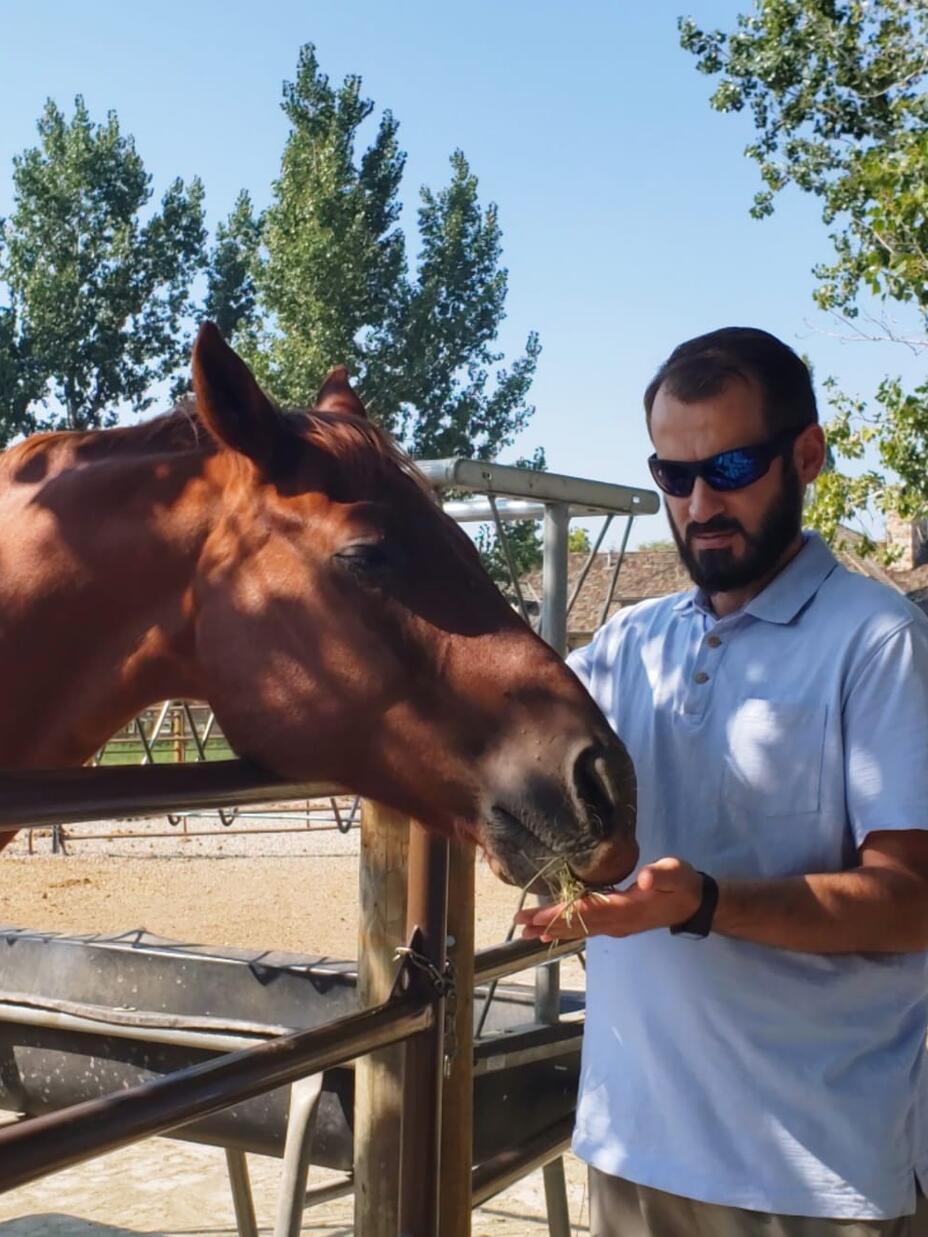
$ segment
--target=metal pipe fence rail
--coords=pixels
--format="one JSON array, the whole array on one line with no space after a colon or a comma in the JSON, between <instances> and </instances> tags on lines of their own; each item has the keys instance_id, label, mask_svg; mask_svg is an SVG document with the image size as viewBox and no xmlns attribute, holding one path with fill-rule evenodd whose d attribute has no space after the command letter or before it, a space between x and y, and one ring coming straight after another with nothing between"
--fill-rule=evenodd
<instances>
[{"instance_id":1,"label":"metal pipe fence rail","mask_svg":"<svg viewBox=\"0 0 928 1237\"><path fill-rule=\"evenodd\" d=\"M282 1034L126 1090L23 1121L0 1130L0 1192L8 1191L47 1175L184 1124L389 1045L405 1043L406 1102L402 1115L399 1212L401 1237L437 1237L441 1174L439 1155L445 1001L453 987L446 963L448 844L413 823L410 828L408 947L389 998L368 1009L311 1030ZM63 821L107 819L113 815L161 814L183 806L212 807L301 797L336 790L281 781L238 760L185 766L87 767L81 769L0 773L0 830ZM483 951L476 958L475 982L484 983L576 951L577 943L554 948L536 942L515 941ZM514 1178L511 1156L479 1166L479 1194L486 1199ZM560 1128L536 1140L525 1163L539 1163L560 1151L565 1137ZM471 1165L467 1165L466 1197L471 1197Z\"/></svg>"}]
</instances>

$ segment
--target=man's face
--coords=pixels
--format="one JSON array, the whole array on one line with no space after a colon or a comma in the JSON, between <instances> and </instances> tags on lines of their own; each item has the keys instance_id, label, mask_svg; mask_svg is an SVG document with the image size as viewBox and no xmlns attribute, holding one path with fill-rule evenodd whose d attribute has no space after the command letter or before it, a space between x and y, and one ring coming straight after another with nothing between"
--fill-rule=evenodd
<instances>
[{"instance_id":1,"label":"man's face","mask_svg":"<svg viewBox=\"0 0 928 1237\"><path fill-rule=\"evenodd\" d=\"M697 478L689 498L664 497L671 529L685 566L696 584L711 595L748 587L774 572L782 557L800 535L805 481L799 476L791 447L774 460L766 474L741 490L723 492L714 490L701 478ZM718 394L687 405L661 387L655 397L651 418L651 436L658 456L683 461L701 460L727 450L759 443L770 437L763 418L761 390L755 383L735 378Z\"/></svg>"}]
</instances>

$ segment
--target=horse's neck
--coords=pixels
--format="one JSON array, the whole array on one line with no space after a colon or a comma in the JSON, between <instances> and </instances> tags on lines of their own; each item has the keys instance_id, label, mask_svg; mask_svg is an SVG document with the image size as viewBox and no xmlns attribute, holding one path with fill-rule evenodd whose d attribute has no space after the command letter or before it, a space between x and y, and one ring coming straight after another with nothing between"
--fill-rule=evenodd
<instances>
[{"instance_id":1,"label":"horse's neck","mask_svg":"<svg viewBox=\"0 0 928 1237\"><path fill-rule=\"evenodd\" d=\"M192 579L208 526L210 506L202 458L195 451L153 457L115 455L80 463L54 458L0 484L0 678L4 700L0 713L0 767L35 767L82 763L142 707L158 699L201 695L194 649Z\"/></svg>"}]
</instances>

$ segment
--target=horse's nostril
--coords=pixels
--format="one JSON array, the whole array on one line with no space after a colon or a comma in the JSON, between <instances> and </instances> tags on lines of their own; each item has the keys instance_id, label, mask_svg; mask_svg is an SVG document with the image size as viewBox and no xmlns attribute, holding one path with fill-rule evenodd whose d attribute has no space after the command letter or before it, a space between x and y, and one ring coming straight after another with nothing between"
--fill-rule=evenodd
<instances>
[{"instance_id":1,"label":"horse's nostril","mask_svg":"<svg viewBox=\"0 0 928 1237\"><path fill-rule=\"evenodd\" d=\"M574 792L585 809L588 826L597 838L602 838L611 833L616 804L608 776L606 756L602 748L594 745L586 748L580 752L574 763L573 778Z\"/></svg>"}]
</instances>

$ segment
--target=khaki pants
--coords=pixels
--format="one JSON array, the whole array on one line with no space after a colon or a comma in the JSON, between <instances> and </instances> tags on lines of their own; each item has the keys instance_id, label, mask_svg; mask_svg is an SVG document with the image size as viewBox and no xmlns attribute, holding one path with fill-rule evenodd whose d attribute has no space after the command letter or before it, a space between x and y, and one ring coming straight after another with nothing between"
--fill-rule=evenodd
<instances>
[{"instance_id":1,"label":"khaki pants","mask_svg":"<svg viewBox=\"0 0 928 1237\"><path fill-rule=\"evenodd\" d=\"M691 1200L605 1174L590 1167L590 1237L928 1237L928 1200L918 1192L915 1214L887 1220L847 1220L777 1215Z\"/></svg>"}]
</instances>

